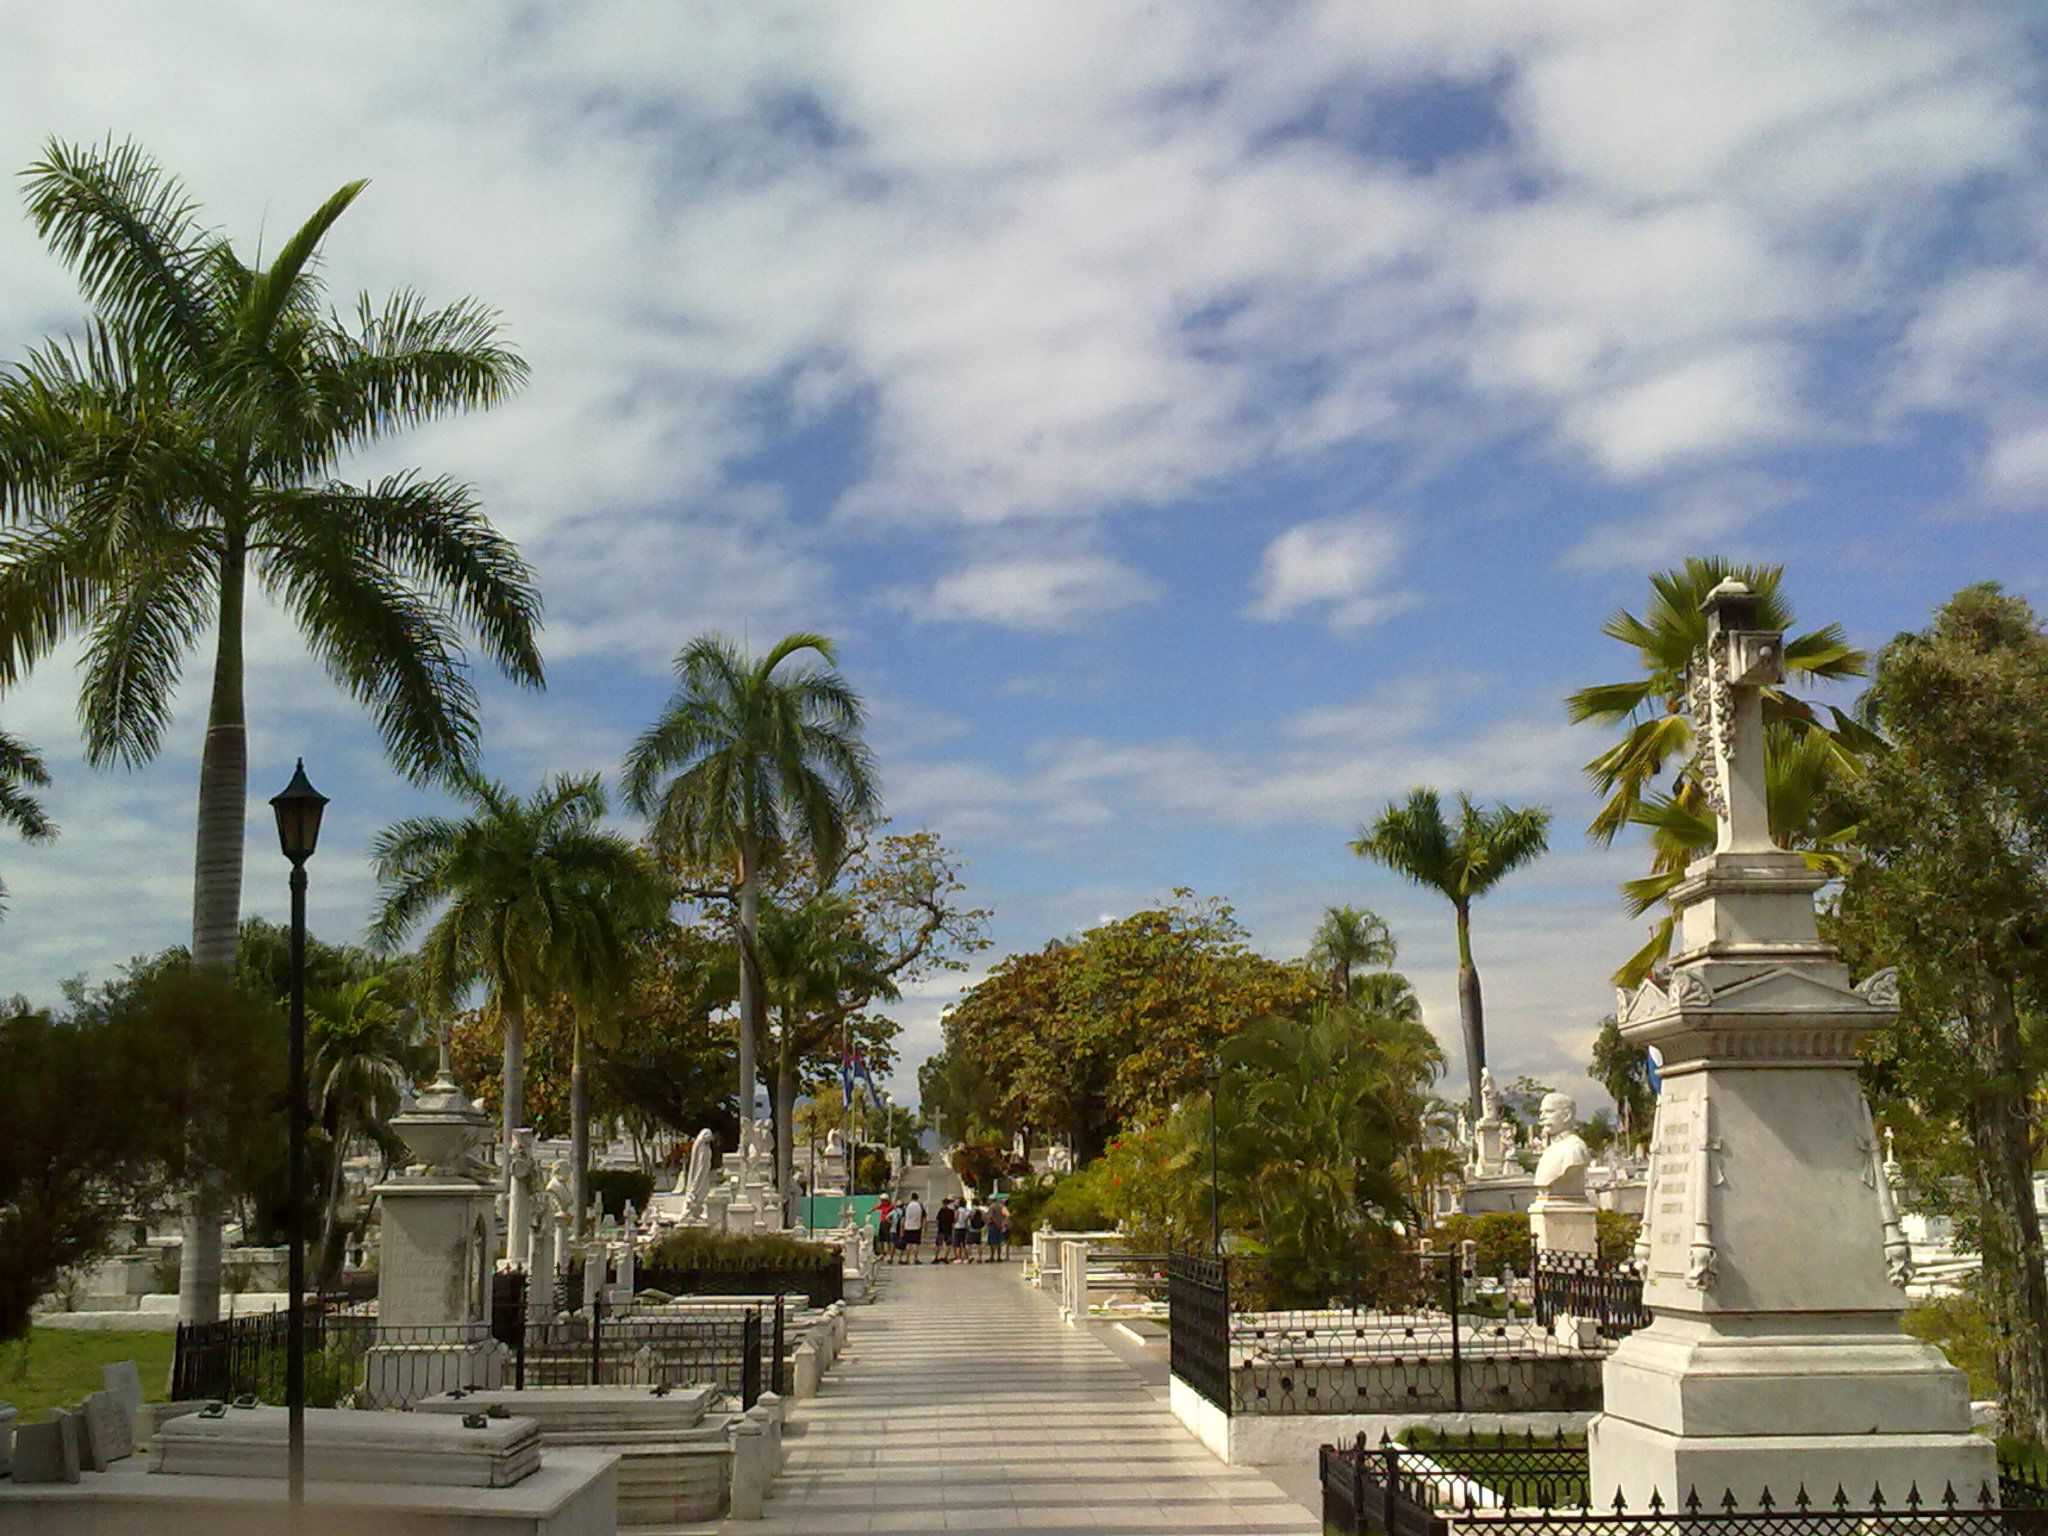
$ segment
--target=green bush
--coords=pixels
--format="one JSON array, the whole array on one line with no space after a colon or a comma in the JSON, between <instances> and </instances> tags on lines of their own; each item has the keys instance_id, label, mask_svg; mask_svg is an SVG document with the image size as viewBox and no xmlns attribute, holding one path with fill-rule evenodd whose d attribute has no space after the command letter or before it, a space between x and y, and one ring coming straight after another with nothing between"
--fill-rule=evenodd
<instances>
[{"instance_id":1,"label":"green bush","mask_svg":"<svg viewBox=\"0 0 2048 1536\"><path fill-rule=\"evenodd\" d=\"M1444 1218L1430 1234L1438 1248L1447 1250L1468 1239L1476 1243L1475 1272L1482 1276L1497 1276L1504 1270L1528 1274L1532 1256L1532 1243L1527 1215L1518 1213L1495 1212L1476 1215L1457 1214Z\"/></svg>"},{"instance_id":2,"label":"green bush","mask_svg":"<svg viewBox=\"0 0 2048 1536\"><path fill-rule=\"evenodd\" d=\"M1601 1259L1610 1263L1618 1263L1629 1260L1632 1256L1642 1225L1640 1218L1621 1212L1602 1210L1596 1214L1598 1254Z\"/></svg>"},{"instance_id":3,"label":"green bush","mask_svg":"<svg viewBox=\"0 0 2048 1536\"><path fill-rule=\"evenodd\" d=\"M1104 1230L1115 1226L1103 1165L1099 1160L1074 1173L1060 1177L1038 1214L1058 1231ZM1012 1202L1012 1229L1035 1230L1036 1224L1026 1229L1017 1219L1016 1207Z\"/></svg>"},{"instance_id":4,"label":"green bush","mask_svg":"<svg viewBox=\"0 0 2048 1536\"><path fill-rule=\"evenodd\" d=\"M631 1202L637 1211L645 1212L656 1188L653 1175L635 1170L592 1169L588 1174L587 1191L601 1200L604 1213L609 1217L622 1218L626 1204Z\"/></svg>"},{"instance_id":5,"label":"green bush","mask_svg":"<svg viewBox=\"0 0 2048 1536\"><path fill-rule=\"evenodd\" d=\"M674 1231L653 1246L648 1268L681 1269L705 1265L813 1265L836 1261L840 1254L836 1248L778 1233L724 1234L705 1229L684 1228Z\"/></svg>"},{"instance_id":6,"label":"green bush","mask_svg":"<svg viewBox=\"0 0 2048 1536\"><path fill-rule=\"evenodd\" d=\"M1951 1364L1967 1373L1972 1398L1987 1399L1998 1397L1995 1364L1996 1332L1990 1316L1975 1293L1966 1291L1955 1295L1931 1298L1907 1308L1901 1321L1906 1332L1940 1346Z\"/></svg>"}]
</instances>

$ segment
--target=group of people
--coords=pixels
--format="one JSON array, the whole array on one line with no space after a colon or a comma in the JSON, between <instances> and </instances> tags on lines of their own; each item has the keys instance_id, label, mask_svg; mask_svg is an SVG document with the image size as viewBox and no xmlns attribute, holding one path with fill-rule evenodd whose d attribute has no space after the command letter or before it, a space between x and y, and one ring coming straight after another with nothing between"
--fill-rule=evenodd
<instances>
[{"instance_id":1,"label":"group of people","mask_svg":"<svg viewBox=\"0 0 2048 1536\"><path fill-rule=\"evenodd\" d=\"M1006 1204L999 1196L986 1203L967 1197L948 1197L934 1210L929 1210L915 1193L899 1203L884 1195L876 1209L875 1250L883 1263L918 1263L929 1233L934 1262L1002 1262L1006 1258L1011 1218Z\"/></svg>"}]
</instances>

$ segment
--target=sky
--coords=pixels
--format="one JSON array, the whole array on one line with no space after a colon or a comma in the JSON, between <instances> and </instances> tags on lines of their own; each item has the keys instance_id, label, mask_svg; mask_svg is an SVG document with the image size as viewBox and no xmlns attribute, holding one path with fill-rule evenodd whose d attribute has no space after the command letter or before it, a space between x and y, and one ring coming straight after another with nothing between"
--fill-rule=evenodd
<instances>
[{"instance_id":1,"label":"sky","mask_svg":"<svg viewBox=\"0 0 2048 1536\"><path fill-rule=\"evenodd\" d=\"M270 250L344 181L371 182L325 243L329 290L484 300L533 371L516 400L381 443L350 474L416 467L465 479L535 567L546 606L544 694L485 677L485 769L516 787L616 765L668 696L675 651L708 628L764 646L795 629L827 632L862 694L894 827L933 829L959 857L994 942L969 971L920 986L901 1003L904 1098L948 1000L1000 958L1191 889L1229 900L1264 953L1300 955L1325 907L1352 902L1388 918L1432 1028L1456 1057L1455 953L1448 905L1349 853L1361 822L1418 783L1555 811L1551 852L1479 904L1474 927L1495 1072L1577 1088L1614 968L1642 939L1614 891L1647 861L1637 842L1592 846L1583 766L1609 738L1566 719L1565 694L1635 669L1600 623L1688 553L1779 563L1803 624L1839 621L1871 648L1984 578L2048 604L2048 190L2042 16L2031 4L1789 0L1390 0L1381 4L916 3L296 6L39 0L0 11L0 168L28 167L48 140L137 139L248 253ZM0 992L37 996L188 936L196 762L208 666L197 655L164 753L138 771L89 770L79 753L72 651L0 700L0 727L45 751L60 839L30 848L0 833ZM311 879L314 930L356 939L377 893L365 849L382 826L440 803L387 768L374 733L272 609L251 615L249 912L281 917L287 892L266 805L299 755L332 804ZM0 363L79 323L78 289L0 194Z\"/></svg>"}]
</instances>

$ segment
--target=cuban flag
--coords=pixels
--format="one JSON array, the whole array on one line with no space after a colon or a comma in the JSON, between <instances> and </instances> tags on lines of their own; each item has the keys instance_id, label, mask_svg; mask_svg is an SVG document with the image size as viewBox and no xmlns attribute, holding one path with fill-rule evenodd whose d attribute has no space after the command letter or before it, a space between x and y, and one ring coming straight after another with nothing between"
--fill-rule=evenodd
<instances>
[{"instance_id":1,"label":"cuban flag","mask_svg":"<svg viewBox=\"0 0 2048 1536\"><path fill-rule=\"evenodd\" d=\"M854 1056L854 1063L860 1078L867 1088L871 1102L878 1114L886 1114L882 1100L865 1059L864 1054L856 1052Z\"/></svg>"}]
</instances>

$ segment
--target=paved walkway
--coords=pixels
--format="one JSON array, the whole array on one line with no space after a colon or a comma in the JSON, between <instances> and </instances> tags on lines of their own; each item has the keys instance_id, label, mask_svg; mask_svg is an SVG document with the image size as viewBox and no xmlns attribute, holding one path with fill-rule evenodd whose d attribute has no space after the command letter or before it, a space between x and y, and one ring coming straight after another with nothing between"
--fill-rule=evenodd
<instances>
[{"instance_id":1,"label":"paved walkway","mask_svg":"<svg viewBox=\"0 0 2048 1536\"><path fill-rule=\"evenodd\" d=\"M1224 1465L1187 1432L1135 1371L1087 1330L1063 1325L1053 1300L1023 1284L1015 1264L887 1268L880 1301L852 1309L850 1343L817 1399L797 1406L787 1464L761 1522L725 1522L727 1533L1036 1532L1178 1536L1182 1533L1246 1532L1266 1536L1319 1536L1320 1521L1256 1470Z\"/></svg>"}]
</instances>

